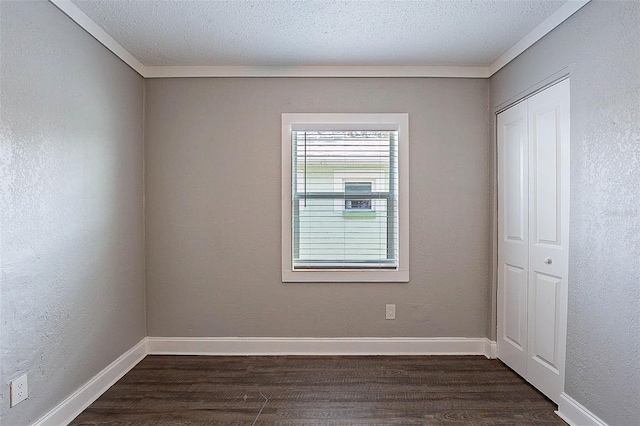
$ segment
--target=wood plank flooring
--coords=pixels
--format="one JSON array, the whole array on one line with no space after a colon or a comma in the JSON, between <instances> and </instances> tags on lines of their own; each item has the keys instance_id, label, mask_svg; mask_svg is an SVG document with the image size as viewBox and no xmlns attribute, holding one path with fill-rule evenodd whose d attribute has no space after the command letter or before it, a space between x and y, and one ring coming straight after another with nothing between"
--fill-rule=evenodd
<instances>
[{"instance_id":1,"label":"wood plank flooring","mask_svg":"<svg viewBox=\"0 0 640 426\"><path fill-rule=\"evenodd\" d=\"M555 405L500 362L479 356L288 356L274 357L148 356L73 421L72 425L356 425L565 425L554 413Z\"/></svg>"}]
</instances>

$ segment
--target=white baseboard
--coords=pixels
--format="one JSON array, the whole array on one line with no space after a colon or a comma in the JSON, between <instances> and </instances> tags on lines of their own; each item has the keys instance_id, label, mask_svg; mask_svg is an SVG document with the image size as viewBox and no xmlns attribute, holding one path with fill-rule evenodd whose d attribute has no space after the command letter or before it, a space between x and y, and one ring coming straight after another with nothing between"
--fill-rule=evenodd
<instances>
[{"instance_id":1,"label":"white baseboard","mask_svg":"<svg viewBox=\"0 0 640 426\"><path fill-rule=\"evenodd\" d=\"M586 408L564 392L560 396L559 406L556 414L571 426L607 426L607 424Z\"/></svg>"},{"instance_id":2,"label":"white baseboard","mask_svg":"<svg viewBox=\"0 0 640 426\"><path fill-rule=\"evenodd\" d=\"M140 361L147 355L146 338L122 355L58 405L43 417L36 421L33 426L59 426L68 424L123 376L128 372Z\"/></svg>"},{"instance_id":3,"label":"white baseboard","mask_svg":"<svg viewBox=\"0 0 640 426\"><path fill-rule=\"evenodd\" d=\"M147 355L236 355L240 356L257 355L483 355L489 358L496 358L496 343L486 338L251 338L237 337L217 338L147 337L125 353L44 416L34 423L33 426L59 426L68 424ZM599 426L605 423L592 423Z\"/></svg>"},{"instance_id":4,"label":"white baseboard","mask_svg":"<svg viewBox=\"0 0 640 426\"><path fill-rule=\"evenodd\" d=\"M165 355L484 355L491 354L491 349L487 350L487 346L491 346L485 338L250 338L238 337L216 338L160 337L148 337L148 354Z\"/></svg>"},{"instance_id":5,"label":"white baseboard","mask_svg":"<svg viewBox=\"0 0 640 426\"><path fill-rule=\"evenodd\" d=\"M487 358L492 359L496 359L497 357L497 343L498 342L494 341L489 340L491 339L485 338L485 350L484 354Z\"/></svg>"}]
</instances>

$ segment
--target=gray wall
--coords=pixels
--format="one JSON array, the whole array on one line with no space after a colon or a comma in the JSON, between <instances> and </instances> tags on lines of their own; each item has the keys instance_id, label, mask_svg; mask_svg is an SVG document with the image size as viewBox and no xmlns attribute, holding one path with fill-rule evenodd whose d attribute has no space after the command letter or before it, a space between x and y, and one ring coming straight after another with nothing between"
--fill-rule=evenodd
<instances>
[{"instance_id":1,"label":"gray wall","mask_svg":"<svg viewBox=\"0 0 640 426\"><path fill-rule=\"evenodd\" d=\"M48 2L12 2L2 0L0 4L1 22L1 66L0 70L1 114L0 186L2 319L1 332L1 420L4 425L25 425L42 416L145 336L144 291L143 192L143 110L144 80ZM24 372L29 374L29 399L9 409L9 381Z\"/></svg>"},{"instance_id":2,"label":"gray wall","mask_svg":"<svg viewBox=\"0 0 640 426\"><path fill-rule=\"evenodd\" d=\"M640 110L640 2L607 2L593 1L491 78L491 102L492 108L525 93L552 74L568 71L571 79L571 209L568 326L566 392L611 425L640 425Z\"/></svg>"},{"instance_id":3,"label":"gray wall","mask_svg":"<svg viewBox=\"0 0 640 426\"><path fill-rule=\"evenodd\" d=\"M495 336L495 287L488 289L492 247L493 147L487 131L488 81L466 79L185 79L147 80L147 188L148 336L242 336L379 337ZM142 159L144 81L48 2L1 2L1 21L0 275L2 320L0 414L3 424L25 424L37 419L145 336L145 275ZM640 44L640 3L594 1L495 75L490 82L492 109L523 96L552 76L570 72L572 89L572 187L569 324L566 392L611 424L638 424L640 385L640 248ZM407 284L283 284L280 280L280 114L284 112L409 112L411 140L411 282ZM9 410L8 381L28 371L31 398ZM397 321L384 321L384 303L397 303Z\"/></svg>"},{"instance_id":4,"label":"gray wall","mask_svg":"<svg viewBox=\"0 0 640 426\"><path fill-rule=\"evenodd\" d=\"M477 79L267 79L215 78L147 80L146 155L148 298L148 328L150 336L432 337L437 336L485 337L487 316L489 212L488 201L488 80ZM280 266L281 228L281 116L282 112L408 112L410 121L411 283L399 284L358 284L282 283ZM384 303L397 303L397 321L384 320Z\"/></svg>"}]
</instances>

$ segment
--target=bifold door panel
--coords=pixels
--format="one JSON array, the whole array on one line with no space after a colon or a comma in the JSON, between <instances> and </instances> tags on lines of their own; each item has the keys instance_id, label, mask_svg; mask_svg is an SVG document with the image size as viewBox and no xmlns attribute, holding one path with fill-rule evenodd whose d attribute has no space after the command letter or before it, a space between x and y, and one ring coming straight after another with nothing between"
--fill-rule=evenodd
<instances>
[{"instance_id":1,"label":"bifold door panel","mask_svg":"<svg viewBox=\"0 0 640 426\"><path fill-rule=\"evenodd\" d=\"M528 342L527 325L528 293L528 242L529 238L528 223L528 139L527 106L525 101L498 115L498 147L500 160L498 169L499 181L499 250L500 272L498 281L500 289L498 303L498 337L501 359L515 371L524 376L526 372L526 358Z\"/></svg>"},{"instance_id":2,"label":"bifold door panel","mask_svg":"<svg viewBox=\"0 0 640 426\"><path fill-rule=\"evenodd\" d=\"M557 403L564 386L564 369L566 340L569 201L569 80L565 80L498 114L497 121L498 160L498 299L498 357Z\"/></svg>"}]
</instances>

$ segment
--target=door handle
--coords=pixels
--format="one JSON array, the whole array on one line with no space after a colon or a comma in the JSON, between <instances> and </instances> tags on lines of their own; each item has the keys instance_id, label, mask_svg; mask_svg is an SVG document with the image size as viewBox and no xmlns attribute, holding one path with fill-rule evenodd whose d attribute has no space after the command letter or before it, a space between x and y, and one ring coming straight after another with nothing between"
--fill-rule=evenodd
<instances>
[{"instance_id":1,"label":"door handle","mask_svg":"<svg viewBox=\"0 0 640 426\"><path fill-rule=\"evenodd\" d=\"M553 260L552 259L547 257L547 258L544 259L544 263L547 264L552 264L553 262Z\"/></svg>"}]
</instances>

